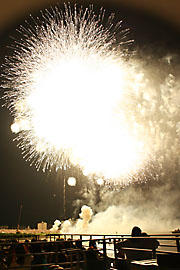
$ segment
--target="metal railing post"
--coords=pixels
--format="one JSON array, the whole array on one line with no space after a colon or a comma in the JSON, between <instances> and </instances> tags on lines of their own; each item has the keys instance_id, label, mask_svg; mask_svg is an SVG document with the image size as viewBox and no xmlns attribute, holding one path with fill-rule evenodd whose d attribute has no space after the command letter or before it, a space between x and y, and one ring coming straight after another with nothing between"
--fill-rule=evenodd
<instances>
[{"instance_id":1,"label":"metal railing post","mask_svg":"<svg viewBox=\"0 0 180 270\"><path fill-rule=\"evenodd\" d=\"M106 240L104 238L103 241L103 251L104 259L107 255L106 244Z\"/></svg>"},{"instance_id":2,"label":"metal railing post","mask_svg":"<svg viewBox=\"0 0 180 270\"><path fill-rule=\"evenodd\" d=\"M176 239L177 252L180 252L180 248L179 237L177 236L175 236L179 239Z\"/></svg>"},{"instance_id":3,"label":"metal railing post","mask_svg":"<svg viewBox=\"0 0 180 270\"><path fill-rule=\"evenodd\" d=\"M105 266L105 269L108 269L107 260L107 253L106 244L106 240L104 236L103 243L103 254Z\"/></svg>"},{"instance_id":4,"label":"metal railing post","mask_svg":"<svg viewBox=\"0 0 180 270\"><path fill-rule=\"evenodd\" d=\"M115 262L117 260L117 256L116 243L116 239L113 240L114 244L114 252Z\"/></svg>"},{"instance_id":5,"label":"metal railing post","mask_svg":"<svg viewBox=\"0 0 180 270\"><path fill-rule=\"evenodd\" d=\"M154 247L152 250L152 259L155 259L156 257L156 249Z\"/></svg>"}]
</instances>

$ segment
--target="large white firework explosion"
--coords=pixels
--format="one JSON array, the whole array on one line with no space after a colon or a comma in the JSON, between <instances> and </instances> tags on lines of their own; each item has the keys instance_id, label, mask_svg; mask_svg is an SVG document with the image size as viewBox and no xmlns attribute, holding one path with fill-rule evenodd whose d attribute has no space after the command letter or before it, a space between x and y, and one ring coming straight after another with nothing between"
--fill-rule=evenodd
<instances>
[{"instance_id":1,"label":"large white firework explosion","mask_svg":"<svg viewBox=\"0 0 180 270\"><path fill-rule=\"evenodd\" d=\"M161 148L162 140L166 140L166 146L170 143L167 138L166 130L161 129L160 120L160 110L164 111L168 110L168 119L165 125L177 131L177 124L172 121L177 113L176 105L174 101L173 93L168 92L168 96L160 92L167 91L172 87L164 83L164 88L156 89L135 60L125 61L121 49L115 38L117 31L120 31L120 23L114 26L112 17L108 18L104 27L104 14L102 10L97 17L91 8L87 9L65 6L64 11L56 8L51 11L45 11L42 15L42 20L37 19L36 23L27 27L20 27L22 38L20 43L15 42L13 55L6 60L3 88L8 89L5 95L6 103L14 118L14 122L11 127L13 132L17 134L16 138L18 145L22 150L23 156L39 169L61 168L70 164L79 166L88 174L94 173L109 178L119 178L135 174L145 166ZM170 84L175 84L171 74L167 79ZM172 147L178 147L176 142ZM160 154L158 158L163 158Z\"/></svg>"}]
</instances>

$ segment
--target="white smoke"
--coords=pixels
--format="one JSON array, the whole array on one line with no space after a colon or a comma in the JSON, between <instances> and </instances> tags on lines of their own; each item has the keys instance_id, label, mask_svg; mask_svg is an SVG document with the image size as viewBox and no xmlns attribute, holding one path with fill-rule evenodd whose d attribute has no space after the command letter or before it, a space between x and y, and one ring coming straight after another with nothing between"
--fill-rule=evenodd
<instances>
[{"instance_id":1,"label":"white smoke","mask_svg":"<svg viewBox=\"0 0 180 270\"><path fill-rule=\"evenodd\" d=\"M95 215L92 220L88 227L89 231L86 233L99 234L129 234L134 226L138 226L144 231L151 233L171 233L172 229L176 228L178 225L178 221L169 221L169 218L163 223L160 217L158 223L158 216L154 215L152 210L146 212L144 208L144 216L138 214L138 209L136 209L132 206L109 206L108 209Z\"/></svg>"},{"instance_id":2,"label":"white smoke","mask_svg":"<svg viewBox=\"0 0 180 270\"><path fill-rule=\"evenodd\" d=\"M72 224L71 220L65 220L62 224L62 230L60 230L64 233L70 233L71 232Z\"/></svg>"},{"instance_id":3,"label":"white smoke","mask_svg":"<svg viewBox=\"0 0 180 270\"><path fill-rule=\"evenodd\" d=\"M130 234L133 227L138 225L142 230L147 232L151 234L154 233L169 233L179 225L177 220L172 221L170 217L163 221L160 215L156 215L155 212L157 212L161 209L150 209L152 208L145 209L144 206L137 208L133 205L129 206L121 205L123 206L110 206L104 211L98 213L93 216L92 213L93 213L91 208L84 205L81 210L82 211L80 215L83 213L83 218L77 220L74 224L68 220L63 223L61 233L76 233L81 234L85 233L90 234L126 234ZM164 213L167 209L165 206Z\"/></svg>"},{"instance_id":4,"label":"white smoke","mask_svg":"<svg viewBox=\"0 0 180 270\"><path fill-rule=\"evenodd\" d=\"M81 213L79 215L80 219L76 219L78 220L74 223L69 220L64 221L62 225L62 229L61 232L64 233L85 233L89 232L89 223L92 217L93 213L92 209L88 206L87 205L83 205L81 209Z\"/></svg>"},{"instance_id":5,"label":"white smoke","mask_svg":"<svg viewBox=\"0 0 180 270\"><path fill-rule=\"evenodd\" d=\"M61 222L59 220L55 220L53 226L50 230L50 232L55 233L59 231L59 226L60 228Z\"/></svg>"}]
</instances>

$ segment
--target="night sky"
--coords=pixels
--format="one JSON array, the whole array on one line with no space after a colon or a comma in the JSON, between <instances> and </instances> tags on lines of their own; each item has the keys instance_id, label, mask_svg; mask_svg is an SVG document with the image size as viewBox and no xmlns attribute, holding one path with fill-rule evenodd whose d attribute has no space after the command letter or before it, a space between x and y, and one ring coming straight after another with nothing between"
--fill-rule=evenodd
<instances>
[{"instance_id":1,"label":"night sky","mask_svg":"<svg viewBox=\"0 0 180 270\"><path fill-rule=\"evenodd\" d=\"M10 127L13 121L7 109L3 107L0 114L0 123L1 127L0 132L0 205L0 225L7 225L14 228L17 224L18 215L20 204L23 204L21 224L26 226L29 225L33 227L40 221L46 221L52 224L55 219L63 216L63 183L61 175L54 172L48 173L37 172L35 168L30 166L23 158L20 151L13 140L14 136L11 132ZM115 5L111 5L104 5L108 13L115 12L118 20L123 19L123 28L130 28L130 33L129 37L135 40L133 45L129 49L133 51L137 48L139 50L151 52L155 54L175 53L179 53L180 43L179 32L166 22L155 17L119 6ZM22 18L14 25L5 29L0 38L0 60L2 65L4 57L10 53L10 50L5 47L11 43L9 36L16 35L15 28L25 20ZM73 200L78 199L78 195L81 188L80 182L76 187L68 187L67 192L67 217L73 216ZM35 11L34 16L38 15ZM3 91L1 91L1 96L3 95ZM76 171L71 174L77 174ZM79 181L87 181L82 179Z\"/></svg>"}]
</instances>

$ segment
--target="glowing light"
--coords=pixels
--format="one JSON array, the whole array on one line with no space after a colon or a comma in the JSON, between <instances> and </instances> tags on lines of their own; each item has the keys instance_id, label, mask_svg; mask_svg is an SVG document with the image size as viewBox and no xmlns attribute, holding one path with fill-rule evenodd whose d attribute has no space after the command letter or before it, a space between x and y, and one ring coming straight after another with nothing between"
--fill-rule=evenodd
<instances>
[{"instance_id":1,"label":"glowing light","mask_svg":"<svg viewBox=\"0 0 180 270\"><path fill-rule=\"evenodd\" d=\"M92 9L86 10L72 10L65 5L65 12L55 9L51 15L49 13L42 15L45 19L41 27L37 26L33 30L22 28L22 33L24 40L16 49L16 54L7 63L7 69L5 73L7 80L2 87L12 90L6 93L5 98L14 118L14 122L11 127L12 131L17 134L16 140L26 159L35 164L36 168L45 170L53 167L57 169L69 164L80 165L86 174L95 174L109 178L117 178L134 173L141 169L144 165L155 153L159 151L162 137L166 137L165 133L161 131L158 118L153 118L157 108L163 112L168 102L164 93L166 87L160 89L162 95L161 104L157 104L157 90L150 85L144 73L136 61L124 61L121 49L117 44L115 37L116 32L112 28L113 23L109 20L109 28L104 28L102 22L103 14L96 16ZM169 104L169 114L174 114L174 104ZM169 121L169 126L175 122ZM172 84L173 78L169 78ZM179 130L178 124L175 129Z\"/></svg>"},{"instance_id":2,"label":"glowing light","mask_svg":"<svg viewBox=\"0 0 180 270\"><path fill-rule=\"evenodd\" d=\"M97 179L97 184L101 186L102 185L104 184L104 180L102 178L98 178L100 179Z\"/></svg>"},{"instance_id":3,"label":"glowing light","mask_svg":"<svg viewBox=\"0 0 180 270\"><path fill-rule=\"evenodd\" d=\"M72 177L69 177L67 183L68 181L68 185L73 186L77 185L76 184L76 178Z\"/></svg>"}]
</instances>

